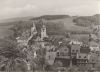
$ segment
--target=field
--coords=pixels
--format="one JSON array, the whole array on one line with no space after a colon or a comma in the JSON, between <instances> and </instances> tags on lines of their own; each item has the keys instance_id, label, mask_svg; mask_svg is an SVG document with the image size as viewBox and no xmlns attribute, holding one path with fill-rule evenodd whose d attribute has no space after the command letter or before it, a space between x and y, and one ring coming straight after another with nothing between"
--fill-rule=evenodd
<instances>
[{"instance_id":1,"label":"field","mask_svg":"<svg viewBox=\"0 0 100 72\"><path fill-rule=\"evenodd\" d=\"M60 23L64 23L64 29L70 31L74 31L78 32L81 31L79 32L84 31L90 32L93 31L89 28L91 27L87 27L77 26L73 21L74 18L72 17L70 17L68 18L55 20L49 20L52 22Z\"/></svg>"},{"instance_id":2,"label":"field","mask_svg":"<svg viewBox=\"0 0 100 72\"><path fill-rule=\"evenodd\" d=\"M11 25L7 26L9 25L5 26L0 25L0 38L5 38L3 37L8 36L12 34L13 32L10 30L8 29L13 26Z\"/></svg>"}]
</instances>

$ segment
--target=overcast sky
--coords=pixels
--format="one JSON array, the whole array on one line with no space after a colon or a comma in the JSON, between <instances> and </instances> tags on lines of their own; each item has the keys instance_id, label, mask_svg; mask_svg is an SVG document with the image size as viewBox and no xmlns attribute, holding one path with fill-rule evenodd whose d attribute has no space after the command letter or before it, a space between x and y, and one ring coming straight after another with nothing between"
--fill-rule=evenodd
<instances>
[{"instance_id":1,"label":"overcast sky","mask_svg":"<svg viewBox=\"0 0 100 72\"><path fill-rule=\"evenodd\" d=\"M0 19L15 17L28 16L36 16L52 14L62 14L77 15L89 15L100 14L100 0L0 0Z\"/></svg>"}]
</instances>

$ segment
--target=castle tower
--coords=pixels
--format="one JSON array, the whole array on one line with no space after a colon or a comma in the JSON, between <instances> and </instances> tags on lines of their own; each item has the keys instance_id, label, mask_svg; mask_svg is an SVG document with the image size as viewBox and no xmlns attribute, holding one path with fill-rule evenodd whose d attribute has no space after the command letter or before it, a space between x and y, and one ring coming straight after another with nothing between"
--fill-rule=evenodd
<instances>
[{"instance_id":1,"label":"castle tower","mask_svg":"<svg viewBox=\"0 0 100 72\"><path fill-rule=\"evenodd\" d=\"M46 38L48 37L46 31L46 27L43 23L43 25L41 29L41 39Z\"/></svg>"}]
</instances>

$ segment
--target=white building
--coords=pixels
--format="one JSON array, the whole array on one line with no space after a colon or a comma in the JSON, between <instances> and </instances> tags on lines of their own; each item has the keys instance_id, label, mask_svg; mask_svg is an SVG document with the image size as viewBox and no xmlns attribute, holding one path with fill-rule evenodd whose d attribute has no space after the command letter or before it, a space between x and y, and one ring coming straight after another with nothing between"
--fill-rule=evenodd
<instances>
[{"instance_id":1,"label":"white building","mask_svg":"<svg viewBox=\"0 0 100 72\"><path fill-rule=\"evenodd\" d=\"M43 23L43 25L41 29L41 39L46 38L48 37L46 31L46 27Z\"/></svg>"},{"instance_id":2,"label":"white building","mask_svg":"<svg viewBox=\"0 0 100 72\"><path fill-rule=\"evenodd\" d=\"M90 43L90 50L93 51L100 51L100 45L97 43L93 41L91 42Z\"/></svg>"},{"instance_id":3,"label":"white building","mask_svg":"<svg viewBox=\"0 0 100 72\"><path fill-rule=\"evenodd\" d=\"M18 43L22 45L27 46L28 41L26 41L28 40L21 37L18 37L16 38L17 42Z\"/></svg>"},{"instance_id":4,"label":"white building","mask_svg":"<svg viewBox=\"0 0 100 72\"><path fill-rule=\"evenodd\" d=\"M73 39L72 39L69 44L75 44L82 45L83 43L77 40Z\"/></svg>"}]
</instances>

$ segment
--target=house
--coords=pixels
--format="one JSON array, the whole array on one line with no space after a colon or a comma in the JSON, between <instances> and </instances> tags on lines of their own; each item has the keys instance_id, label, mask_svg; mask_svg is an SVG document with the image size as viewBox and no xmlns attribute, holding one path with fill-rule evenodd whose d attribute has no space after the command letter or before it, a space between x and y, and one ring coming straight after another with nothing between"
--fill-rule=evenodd
<instances>
[{"instance_id":1,"label":"house","mask_svg":"<svg viewBox=\"0 0 100 72\"><path fill-rule=\"evenodd\" d=\"M71 39L70 43L68 44L73 44L82 45L82 42L77 40L78 39Z\"/></svg>"},{"instance_id":2,"label":"house","mask_svg":"<svg viewBox=\"0 0 100 72\"><path fill-rule=\"evenodd\" d=\"M96 35L95 34L91 34L91 39L95 40L98 39Z\"/></svg>"},{"instance_id":3,"label":"house","mask_svg":"<svg viewBox=\"0 0 100 72\"><path fill-rule=\"evenodd\" d=\"M70 59L70 51L68 47L67 46L64 46L60 47L61 48L57 51L57 55L56 58L61 58Z\"/></svg>"},{"instance_id":4,"label":"house","mask_svg":"<svg viewBox=\"0 0 100 72\"><path fill-rule=\"evenodd\" d=\"M63 65L64 66L69 66L70 62L70 50L67 46L63 45L64 46L59 46L61 47L57 48L57 50L56 53L57 51L56 56L54 64L55 63L60 61Z\"/></svg>"},{"instance_id":5,"label":"house","mask_svg":"<svg viewBox=\"0 0 100 72\"><path fill-rule=\"evenodd\" d=\"M86 53L86 54L90 53L90 49L88 45L82 45L80 48L80 53Z\"/></svg>"},{"instance_id":6,"label":"house","mask_svg":"<svg viewBox=\"0 0 100 72\"><path fill-rule=\"evenodd\" d=\"M92 51L100 51L100 45L97 43L93 41L92 40L89 44L91 52Z\"/></svg>"},{"instance_id":7,"label":"house","mask_svg":"<svg viewBox=\"0 0 100 72\"><path fill-rule=\"evenodd\" d=\"M16 39L18 43L22 45L27 46L28 42L26 38L22 37L17 37Z\"/></svg>"},{"instance_id":8,"label":"house","mask_svg":"<svg viewBox=\"0 0 100 72\"><path fill-rule=\"evenodd\" d=\"M96 67L94 66L98 63L100 63L100 51L99 53L97 52L91 52L90 55L89 62L88 63L90 67Z\"/></svg>"},{"instance_id":9,"label":"house","mask_svg":"<svg viewBox=\"0 0 100 72\"><path fill-rule=\"evenodd\" d=\"M16 38L17 42L25 46L27 46L28 42L28 38L30 37L30 30L26 30L21 34L23 35L19 36Z\"/></svg>"},{"instance_id":10,"label":"house","mask_svg":"<svg viewBox=\"0 0 100 72\"><path fill-rule=\"evenodd\" d=\"M53 65L56 57L56 52L46 52L46 58L47 62L49 65Z\"/></svg>"},{"instance_id":11,"label":"house","mask_svg":"<svg viewBox=\"0 0 100 72\"><path fill-rule=\"evenodd\" d=\"M74 44L76 45L71 45L71 54L72 58L76 57L76 54L79 53L80 53L80 45Z\"/></svg>"},{"instance_id":12,"label":"house","mask_svg":"<svg viewBox=\"0 0 100 72\"><path fill-rule=\"evenodd\" d=\"M77 65L80 66L84 66L88 65L88 61L90 57L90 54L82 53L77 53L76 60Z\"/></svg>"},{"instance_id":13,"label":"house","mask_svg":"<svg viewBox=\"0 0 100 72\"><path fill-rule=\"evenodd\" d=\"M88 61L89 57L90 50L88 46L84 45L85 46L75 45L71 45L71 52L72 64L74 65L78 65L78 66L82 65L86 65Z\"/></svg>"}]
</instances>

